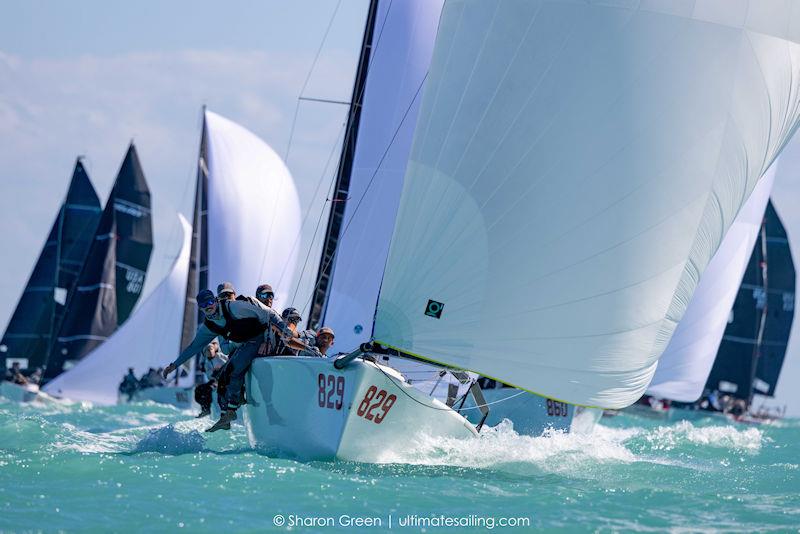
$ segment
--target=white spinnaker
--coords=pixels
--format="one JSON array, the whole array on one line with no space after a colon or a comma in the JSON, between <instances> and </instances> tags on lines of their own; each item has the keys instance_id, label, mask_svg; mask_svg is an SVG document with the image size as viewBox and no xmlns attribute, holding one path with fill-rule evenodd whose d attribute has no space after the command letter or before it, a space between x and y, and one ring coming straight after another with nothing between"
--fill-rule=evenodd
<instances>
[{"instance_id":1,"label":"white spinnaker","mask_svg":"<svg viewBox=\"0 0 800 534\"><path fill-rule=\"evenodd\" d=\"M647 390L648 395L684 402L694 402L700 397L714 362L757 237L759 232L771 191L778 161L777 159L757 184L726 234L719 248L705 270L689 305L661 358L652 381Z\"/></svg>"},{"instance_id":2,"label":"white spinnaker","mask_svg":"<svg viewBox=\"0 0 800 534\"><path fill-rule=\"evenodd\" d=\"M451 0L445 5L423 100L378 307L375 339L423 357L472 370L539 394L577 404L616 408L628 406L643 394L702 273L743 203L797 125L800 54L797 35L789 35L800 15L771 2L612 2ZM429 300L444 303L440 319L424 315Z\"/></svg>"},{"instance_id":3,"label":"white spinnaker","mask_svg":"<svg viewBox=\"0 0 800 534\"><path fill-rule=\"evenodd\" d=\"M178 214L183 236L181 249L168 275L137 308L133 315L100 346L83 358L71 369L63 373L43 387L44 391L56 396L73 400L89 401L102 405L116 404L119 384L127 373L128 368L132 367L137 377L147 372L149 368L158 368L163 366L179 352L182 318L190 256L192 228L182 215Z\"/></svg>"},{"instance_id":4,"label":"white spinnaker","mask_svg":"<svg viewBox=\"0 0 800 534\"><path fill-rule=\"evenodd\" d=\"M344 230L339 239L323 323L336 331L336 348L348 352L370 339L377 300L402 188L402 183L411 146L422 94L421 88L429 66L443 0L406 0L402 2L379 1L376 23L350 182L349 199L344 212Z\"/></svg>"},{"instance_id":5,"label":"white spinnaker","mask_svg":"<svg viewBox=\"0 0 800 534\"><path fill-rule=\"evenodd\" d=\"M276 305L288 306L287 298L293 285L292 279L297 259L297 249L293 250L294 239L301 223L300 205L297 191L290 173L283 161L265 142L243 127L213 112L206 111L206 152L208 171L208 238L209 288L215 291L217 284L227 280L232 283L239 294L254 295L257 286L262 283L274 285ZM275 286L284 271L286 274L280 288Z\"/></svg>"}]
</instances>

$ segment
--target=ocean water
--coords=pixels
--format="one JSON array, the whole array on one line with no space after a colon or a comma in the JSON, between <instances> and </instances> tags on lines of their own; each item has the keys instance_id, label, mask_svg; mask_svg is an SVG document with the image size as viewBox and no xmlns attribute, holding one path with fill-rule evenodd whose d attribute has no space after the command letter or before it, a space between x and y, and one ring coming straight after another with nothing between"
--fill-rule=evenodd
<instances>
[{"instance_id":1,"label":"ocean water","mask_svg":"<svg viewBox=\"0 0 800 534\"><path fill-rule=\"evenodd\" d=\"M300 462L252 453L243 426L211 435L202 433L209 420L193 420L190 413L151 404L104 408L60 403L20 405L0 400L0 530L4 532L57 531L134 532L140 531L247 532L281 531L302 532L527 532L539 529L582 531L795 531L800 529L800 420L786 420L763 426L745 426L712 417L693 422L658 422L625 415L603 420L591 436L559 434L533 438L516 434L508 422L484 431L479 440L420 441L415 451L379 465L344 462Z\"/></svg>"}]
</instances>

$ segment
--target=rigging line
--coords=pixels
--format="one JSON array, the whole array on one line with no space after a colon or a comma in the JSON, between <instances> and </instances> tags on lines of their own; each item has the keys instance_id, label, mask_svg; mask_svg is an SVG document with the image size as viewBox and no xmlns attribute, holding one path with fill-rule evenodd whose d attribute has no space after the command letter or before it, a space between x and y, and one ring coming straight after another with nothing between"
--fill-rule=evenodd
<instances>
[{"instance_id":1,"label":"rigging line","mask_svg":"<svg viewBox=\"0 0 800 534\"><path fill-rule=\"evenodd\" d=\"M327 160L316 186L315 191L311 197L312 203L317 197L319 190L328 171L329 166L334 154L336 153L345 128L345 123L342 123L335 141L333 144ZM310 205L304 216L291 249L290 257L299 243L302 236L302 230L305 226L308 218L312 212ZM284 265L279 278L277 286L280 286L289 263L288 258ZM326 203L323 203L323 212ZM262 266L265 260L262 259Z\"/></svg>"},{"instance_id":2,"label":"rigging line","mask_svg":"<svg viewBox=\"0 0 800 534\"><path fill-rule=\"evenodd\" d=\"M308 97L304 97L302 96L297 98L300 101L306 101L322 103L327 103L345 105L351 105L351 102L338 100L318 98Z\"/></svg>"},{"instance_id":3,"label":"rigging line","mask_svg":"<svg viewBox=\"0 0 800 534\"><path fill-rule=\"evenodd\" d=\"M328 25L318 48L314 59L299 94L299 97L296 103L289 138L283 160L287 163L292 143L293 137L295 130L300 104L300 99L303 95L307 87L328 36L334 20L341 4L342 0L338 0L335 8L330 18Z\"/></svg>"},{"instance_id":4,"label":"rigging line","mask_svg":"<svg viewBox=\"0 0 800 534\"><path fill-rule=\"evenodd\" d=\"M343 124L344 134L342 142L342 148L340 152L342 153L347 149L348 137L349 132L356 126L351 122L356 112L355 108L359 106L354 104L354 102L361 102L366 88L366 83L362 86L358 95L354 95L353 102L349 103L350 107L347 116L347 121ZM379 51L383 33L386 26L393 3L393 0L390 0L387 10L374 45L367 43L361 50L361 56L362 60L366 49L371 49L373 59ZM344 104L345 102L321 99L317 99L308 97L303 97L301 90L301 95L298 99L298 103L295 110L295 117L292 124L292 130L290 137L289 146L287 146L286 156L283 160L287 161L291 143L294 132L297 115L299 107L299 101L304 100L323 102L327 102L339 104ZM314 297L319 285L319 280L312 288L311 296L308 307L310 309L313 303ZM337 174L334 178L334 184L338 182L338 169ZM324 267L326 269L330 262L327 262ZM337 142L334 146L338 146L338 138ZM323 255L325 246L323 243ZM322 209L324 213L325 204ZM283 279L283 272L280 278ZM346 128L349 123L350 128ZM333 192L328 196L333 196ZM300 278L302 279L302 273ZM286 266L285 264L284 271ZM297 292L296 290L295 297Z\"/></svg>"},{"instance_id":5,"label":"rigging line","mask_svg":"<svg viewBox=\"0 0 800 534\"><path fill-rule=\"evenodd\" d=\"M439 411L446 411L450 410L455 411L452 407L445 408L439 408L425 404L416 399L412 396L402 387L396 382L396 378L386 373L381 366L376 364L377 369L399 390L405 395L413 401L425 407ZM483 407L504 402L527 392L520 390L520 391L510 396L487 403L482 404L471 407L461 409L460 411L479 409Z\"/></svg>"},{"instance_id":6,"label":"rigging line","mask_svg":"<svg viewBox=\"0 0 800 534\"><path fill-rule=\"evenodd\" d=\"M296 288L291 301L294 302L300 287L313 247L320 225L324 215L326 206L331 200L336 181L335 173L329 187L328 194L325 201L322 205L314 233L308 247L308 251L300 275L299 275ZM324 177L327 172L335 150L332 150L327 161L321 178L318 184L318 188L322 181L322 177ZM334 149L338 146L338 142L334 145ZM316 191L314 198L316 198Z\"/></svg>"},{"instance_id":7,"label":"rigging line","mask_svg":"<svg viewBox=\"0 0 800 534\"><path fill-rule=\"evenodd\" d=\"M393 145L396 139L398 134L415 102L416 102L428 76L428 72L426 72L404 114L385 149L367 185L357 203L350 217L344 227L340 235L340 241L346 234L362 203L374 182L375 179L390 149ZM325 270L336 257L340 248L338 245L334 253L323 266L321 270ZM318 289L321 280L318 280L313 289L309 303L309 309L313 300L314 294Z\"/></svg>"}]
</instances>

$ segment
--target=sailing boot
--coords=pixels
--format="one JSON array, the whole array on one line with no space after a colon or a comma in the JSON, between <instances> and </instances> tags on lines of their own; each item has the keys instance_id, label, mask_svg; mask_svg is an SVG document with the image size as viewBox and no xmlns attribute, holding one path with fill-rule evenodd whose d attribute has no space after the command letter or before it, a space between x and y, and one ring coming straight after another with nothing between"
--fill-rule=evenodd
<instances>
[{"instance_id":1,"label":"sailing boot","mask_svg":"<svg viewBox=\"0 0 800 534\"><path fill-rule=\"evenodd\" d=\"M219 420L211 427L205 430L205 432L214 432L218 430L229 430L231 425L231 421L236 420L236 410L228 410L223 412Z\"/></svg>"},{"instance_id":2,"label":"sailing boot","mask_svg":"<svg viewBox=\"0 0 800 534\"><path fill-rule=\"evenodd\" d=\"M198 418L202 418L211 414L211 412L210 407L203 407L200 413L195 417Z\"/></svg>"}]
</instances>

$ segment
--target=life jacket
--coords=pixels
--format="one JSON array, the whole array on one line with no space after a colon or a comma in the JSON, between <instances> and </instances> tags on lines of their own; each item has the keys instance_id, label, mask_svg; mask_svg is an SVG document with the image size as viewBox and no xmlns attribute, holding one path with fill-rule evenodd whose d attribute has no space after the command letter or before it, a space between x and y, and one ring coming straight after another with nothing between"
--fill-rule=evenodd
<instances>
[{"instance_id":1,"label":"life jacket","mask_svg":"<svg viewBox=\"0 0 800 534\"><path fill-rule=\"evenodd\" d=\"M214 333L223 337L228 340L236 342L244 342L263 334L268 327L268 324L262 324L258 318L234 318L231 313L229 307L229 301L222 301L220 304L222 313L225 320L225 325L221 326L207 319L204 320L205 326Z\"/></svg>"}]
</instances>

